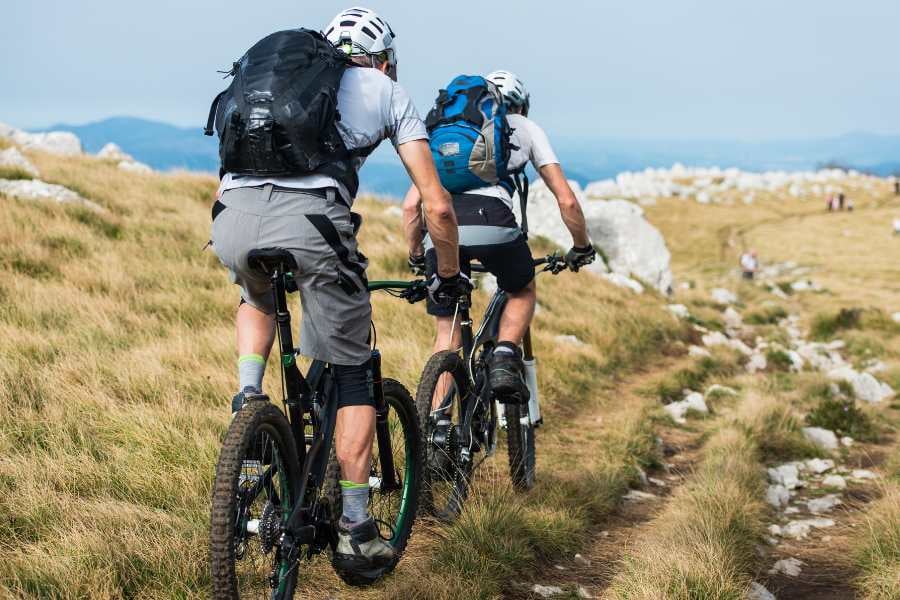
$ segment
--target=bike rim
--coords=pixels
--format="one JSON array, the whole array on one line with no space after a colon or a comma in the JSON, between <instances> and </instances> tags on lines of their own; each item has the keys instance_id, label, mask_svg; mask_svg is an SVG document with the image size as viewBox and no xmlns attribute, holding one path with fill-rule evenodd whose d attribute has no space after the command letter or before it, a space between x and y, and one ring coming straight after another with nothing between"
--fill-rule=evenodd
<instances>
[{"instance_id":1,"label":"bike rim","mask_svg":"<svg viewBox=\"0 0 900 600\"><path fill-rule=\"evenodd\" d=\"M277 503L281 510L280 522L283 527L290 515L293 500L281 450L273 434L264 428L259 430L248 448L251 452L255 449L260 460L256 460L245 457L242 462L241 478L264 477L268 471L273 480L267 485L263 486L253 498L239 501L238 506L239 513L236 517L236 525L243 529L240 545L235 540L235 546L244 545L242 557L235 556L235 573L241 597L281 597L287 590L287 584L292 566L277 547L272 548L268 554L263 552L259 535L252 535L246 531L248 522L252 519L261 520L263 509L268 502ZM268 470L260 469L267 453L271 456ZM275 587L267 576L275 572L277 579ZM239 493L241 484L239 479Z\"/></svg>"},{"instance_id":2,"label":"bike rim","mask_svg":"<svg viewBox=\"0 0 900 600\"><path fill-rule=\"evenodd\" d=\"M411 487L413 483L413 450L409 431L393 406L389 405L388 426L396 474L401 480L399 489L383 493L381 486L383 472L379 463L379 450L375 444L372 451L373 465L370 481L370 513L375 519L383 538L395 545L400 538L406 524L411 498ZM382 527L387 527L390 535L385 535ZM377 486L372 484L373 479L378 482Z\"/></svg>"}]
</instances>

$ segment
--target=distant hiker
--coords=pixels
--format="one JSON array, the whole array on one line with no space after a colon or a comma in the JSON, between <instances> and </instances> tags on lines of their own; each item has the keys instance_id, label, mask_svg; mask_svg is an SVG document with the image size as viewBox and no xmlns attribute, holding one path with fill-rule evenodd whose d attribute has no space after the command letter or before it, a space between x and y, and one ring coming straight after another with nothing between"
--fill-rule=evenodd
<instances>
[{"instance_id":1,"label":"distant hiker","mask_svg":"<svg viewBox=\"0 0 900 600\"><path fill-rule=\"evenodd\" d=\"M834 210L834 198L833 194L829 194L826 198L826 210L830 212Z\"/></svg>"},{"instance_id":2,"label":"distant hiker","mask_svg":"<svg viewBox=\"0 0 900 600\"><path fill-rule=\"evenodd\" d=\"M367 8L352 8L339 13L322 33L303 28L275 32L254 45L234 67L232 85L214 100L206 132L212 136L214 125L220 140L221 173L220 196L213 208L212 245L242 293L237 315L239 391L230 405L234 414L250 399L262 397L262 379L275 334L275 310L269 278L248 266L248 253L255 249L288 249L298 266L292 275L300 293L303 312L299 353L331 364L338 391L336 417L336 454L341 470L341 506L333 517L339 518L332 561L336 569L361 574L397 558L393 547L386 541L369 512L370 474L376 405L369 392L371 307L366 275L367 259L358 249L357 234L362 218L351 210L359 182L357 173L366 158L384 139L389 139L421 194L425 217L435 247L435 267L429 287L431 295L459 297L468 281L459 272L456 222L449 193L441 185L429 147L427 130L407 92L397 84L397 62L394 33L386 21Z\"/></svg>"},{"instance_id":3,"label":"distant hiker","mask_svg":"<svg viewBox=\"0 0 900 600\"><path fill-rule=\"evenodd\" d=\"M894 179L894 191L895 195L900 195L900 178L896 177Z\"/></svg>"},{"instance_id":4,"label":"distant hiker","mask_svg":"<svg viewBox=\"0 0 900 600\"><path fill-rule=\"evenodd\" d=\"M846 201L846 210L849 211L853 211L854 209L854 202L852 199L848 198Z\"/></svg>"},{"instance_id":5,"label":"distant hiker","mask_svg":"<svg viewBox=\"0 0 900 600\"><path fill-rule=\"evenodd\" d=\"M900 235L900 219L894 219L893 221L893 225L894 235Z\"/></svg>"},{"instance_id":6,"label":"distant hiker","mask_svg":"<svg viewBox=\"0 0 900 600\"><path fill-rule=\"evenodd\" d=\"M742 272L743 279L753 280L754 278L759 266L756 250L751 250L748 252L744 252L740 258L740 265Z\"/></svg>"},{"instance_id":7,"label":"distant hiker","mask_svg":"<svg viewBox=\"0 0 900 600\"><path fill-rule=\"evenodd\" d=\"M839 210L844 210L845 206L845 194L841 191L838 195L838 206Z\"/></svg>"}]
</instances>

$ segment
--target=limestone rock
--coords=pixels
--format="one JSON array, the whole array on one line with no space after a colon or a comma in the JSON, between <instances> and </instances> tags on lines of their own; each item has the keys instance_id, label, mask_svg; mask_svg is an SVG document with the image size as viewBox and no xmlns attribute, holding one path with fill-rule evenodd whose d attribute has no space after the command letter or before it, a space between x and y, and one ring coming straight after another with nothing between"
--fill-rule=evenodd
<instances>
[{"instance_id":1,"label":"limestone rock","mask_svg":"<svg viewBox=\"0 0 900 600\"><path fill-rule=\"evenodd\" d=\"M804 437L818 446L827 450L835 450L838 446L838 439L834 432L832 431L817 427L804 427L802 430Z\"/></svg>"},{"instance_id":2,"label":"limestone rock","mask_svg":"<svg viewBox=\"0 0 900 600\"><path fill-rule=\"evenodd\" d=\"M820 514L829 512L836 506L842 503L842 502L839 496L835 494L828 494L818 498L811 499L806 502L809 512L815 514Z\"/></svg>"},{"instance_id":3,"label":"limestone rock","mask_svg":"<svg viewBox=\"0 0 900 600\"><path fill-rule=\"evenodd\" d=\"M96 154L97 158L116 161L129 161L133 162L134 158L123 150L117 144L110 142L103 146L103 148Z\"/></svg>"},{"instance_id":4,"label":"limestone rock","mask_svg":"<svg viewBox=\"0 0 900 600\"><path fill-rule=\"evenodd\" d=\"M732 304L737 302L737 296L732 292L723 288L714 288L711 292L711 296L714 301L719 304Z\"/></svg>"},{"instance_id":5,"label":"limestone rock","mask_svg":"<svg viewBox=\"0 0 900 600\"><path fill-rule=\"evenodd\" d=\"M837 489L845 489L847 485L845 479L840 475L833 474L825 477L822 481L823 487Z\"/></svg>"},{"instance_id":6,"label":"limestone rock","mask_svg":"<svg viewBox=\"0 0 900 600\"><path fill-rule=\"evenodd\" d=\"M558 586L534 584L530 591L544 598L549 598L553 596L563 594L564 590Z\"/></svg>"},{"instance_id":7,"label":"limestone rock","mask_svg":"<svg viewBox=\"0 0 900 600\"><path fill-rule=\"evenodd\" d=\"M778 560L769 571L769 574L783 574L792 577L798 576L801 572L801 568L805 563L794 557L791 557L786 559Z\"/></svg>"},{"instance_id":8,"label":"limestone rock","mask_svg":"<svg viewBox=\"0 0 900 600\"><path fill-rule=\"evenodd\" d=\"M6 180L0 179L0 195L4 195L22 200L45 201L51 201L63 204L77 204L98 212L104 212L103 208L97 204L84 198L77 193L63 186L36 180Z\"/></svg>"},{"instance_id":9,"label":"limestone rock","mask_svg":"<svg viewBox=\"0 0 900 600\"><path fill-rule=\"evenodd\" d=\"M11 137L12 141L25 149L34 150L60 155L77 155L82 153L82 146L79 138L74 133L58 131L43 133L30 133L16 130Z\"/></svg>"},{"instance_id":10,"label":"limestone rock","mask_svg":"<svg viewBox=\"0 0 900 600\"><path fill-rule=\"evenodd\" d=\"M820 474L828 471L834 468L835 464L833 460L827 459L814 458L805 461L804 468L816 474Z\"/></svg>"},{"instance_id":11,"label":"limestone rock","mask_svg":"<svg viewBox=\"0 0 900 600\"><path fill-rule=\"evenodd\" d=\"M796 465L788 463L774 468L770 468L766 471L771 482L775 484L780 484L789 490L797 488L803 485L799 477L799 470Z\"/></svg>"},{"instance_id":12,"label":"limestone rock","mask_svg":"<svg viewBox=\"0 0 900 600\"><path fill-rule=\"evenodd\" d=\"M828 372L828 377L834 380L849 382L856 397L870 403L878 403L894 395L894 391L888 384L881 382L870 373L866 372L861 373L849 366L842 366Z\"/></svg>"},{"instance_id":13,"label":"limestone rock","mask_svg":"<svg viewBox=\"0 0 900 600\"><path fill-rule=\"evenodd\" d=\"M776 508L780 508L787 505L790 499L790 494L787 488L781 484L773 484L768 486L766 494L766 499L769 504Z\"/></svg>"},{"instance_id":14,"label":"limestone rock","mask_svg":"<svg viewBox=\"0 0 900 600\"><path fill-rule=\"evenodd\" d=\"M39 173L37 169L28 158L23 155L16 147L11 147L4 150L0 151L0 167L15 169L25 172L33 178L39 177Z\"/></svg>"},{"instance_id":15,"label":"limestone rock","mask_svg":"<svg viewBox=\"0 0 900 600\"><path fill-rule=\"evenodd\" d=\"M635 277L664 293L669 293L673 281L670 265L671 255L660 232L644 218L643 211L639 206L626 200L584 200L580 187L576 182L569 182L581 202L592 241L603 250L609 260L609 267L612 273L625 277ZM546 237L563 248L571 246L571 236L561 220L557 202L543 182L539 181L531 187L527 209L530 232ZM519 203L514 201L514 210L518 217Z\"/></svg>"},{"instance_id":16,"label":"limestone rock","mask_svg":"<svg viewBox=\"0 0 900 600\"><path fill-rule=\"evenodd\" d=\"M133 173L142 174L148 174L153 172L152 168L146 164L131 160L124 160L119 162L117 166L121 170Z\"/></svg>"},{"instance_id":17,"label":"limestone rock","mask_svg":"<svg viewBox=\"0 0 900 600\"><path fill-rule=\"evenodd\" d=\"M553 339L559 343L570 345L577 347L583 347L587 345L574 335L558 335Z\"/></svg>"},{"instance_id":18,"label":"limestone rock","mask_svg":"<svg viewBox=\"0 0 900 600\"><path fill-rule=\"evenodd\" d=\"M667 310L677 317L682 318L688 318L690 315L688 309L685 305L681 304L670 304L666 306Z\"/></svg>"},{"instance_id":19,"label":"limestone rock","mask_svg":"<svg viewBox=\"0 0 900 600\"><path fill-rule=\"evenodd\" d=\"M750 588L747 593L746 600L776 600L776 597L761 584L755 581L750 583Z\"/></svg>"},{"instance_id":20,"label":"limestone rock","mask_svg":"<svg viewBox=\"0 0 900 600\"><path fill-rule=\"evenodd\" d=\"M709 411L702 394L695 392L689 392L682 401L671 402L662 408L678 423L685 423L687 413L692 410L706 415Z\"/></svg>"}]
</instances>

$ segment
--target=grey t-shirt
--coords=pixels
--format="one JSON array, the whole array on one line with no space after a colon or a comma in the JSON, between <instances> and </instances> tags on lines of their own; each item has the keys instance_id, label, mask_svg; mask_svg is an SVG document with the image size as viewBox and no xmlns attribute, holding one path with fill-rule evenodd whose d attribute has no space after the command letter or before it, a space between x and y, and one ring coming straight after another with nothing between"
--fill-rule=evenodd
<instances>
[{"instance_id":1,"label":"grey t-shirt","mask_svg":"<svg viewBox=\"0 0 900 600\"><path fill-rule=\"evenodd\" d=\"M512 151L508 163L509 170L514 171L526 166L529 161L537 171L547 164L560 164L543 129L533 121L524 116L517 114L511 114L507 117L510 126L513 130L510 137L512 145L519 148ZM496 185L469 191L465 193L491 196L499 198L512 208L512 200L509 193L502 186Z\"/></svg>"},{"instance_id":2,"label":"grey t-shirt","mask_svg":"<svg viewBox=\"0 0 900 600\"><path fill-rule=\"evenodd\" d=\"M385 139L390 139L395 147L411 141L428 139L426 128L409 96L401 86L375 68L351 67L343 75L338 93L338 109L342 118L336 125L348 149L364 148L377 145ZM291 177L272 177L234 176L227 172L220 183L220 192L237 187L247 187L271 184L287 188L308 189L336 187L349 205L353 200L347 189L334 178L317 174ZM365 159L361 157L355 159L355 166L358 171Z\"/></svg>"}]
</instances>

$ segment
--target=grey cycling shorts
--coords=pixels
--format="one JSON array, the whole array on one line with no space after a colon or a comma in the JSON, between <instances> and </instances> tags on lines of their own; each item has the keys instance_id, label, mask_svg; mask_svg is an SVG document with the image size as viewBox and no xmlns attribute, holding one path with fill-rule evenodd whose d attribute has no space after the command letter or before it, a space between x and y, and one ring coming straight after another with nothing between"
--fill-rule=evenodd
<instances>
[{"instance_id":1,"label":"grey cycling shorts","mask_svg":"<svg viewBox=\"0 0 900 600\"><path fill-rule=\"evenodd\" d=\"M306 191L266 185L226 190L213 208L212 245L219 259L230 271L231 280L241 287L242 300L269 315L275 311L269 278L248 267L247 254L251 249L277 247L286 249L293 255L299 268L294 275L301 296L302 314L300 333L300 350L303 355L338 365L361 365L370 358L369 336L371 320L370 300L365 273L368 259L358 251L354 223L358 217L336 198L333 188Z\"/></svg>"}]
</instances>

